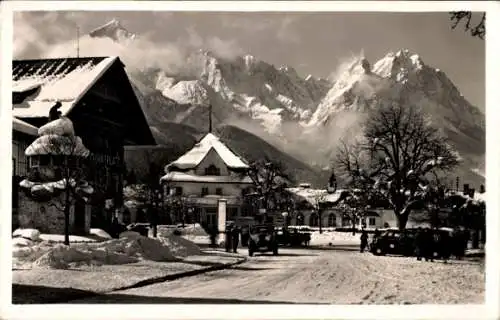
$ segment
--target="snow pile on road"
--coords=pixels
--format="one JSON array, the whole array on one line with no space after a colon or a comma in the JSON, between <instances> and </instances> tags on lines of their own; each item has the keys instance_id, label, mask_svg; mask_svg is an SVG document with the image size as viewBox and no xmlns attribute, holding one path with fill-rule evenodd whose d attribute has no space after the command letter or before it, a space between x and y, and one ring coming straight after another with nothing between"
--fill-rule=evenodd
<instances>
[{"instance_id":1,"label":"snow pile on road","mask_svg":"<svg viewBox=\"0 0 500 320\"><path fill-rule=\"evenodd\" d=\"M112 239L112 237L105 231L101 229L95 228L91 228L90 231L90 235L96 236L100 238L107 239Z\"/></svg>"},{"instance_id":2,"label":"snow pile on road","mask_svg":"<svg viewBox=\"0 0 500 320\"><path fill-rule=\"evenodd\" d=\"M167 262L178 261L180 257L184 257L201 254L201 250L193 243L180 237L172 236L165 238L155 239L149 238L133 234L135 235L123 236L119 239L114 239L102 242L86 243L78 243L68 246L48 241L35 242L27 239L19 239L14 241L12 251L14 268L27 269L35 267L63 269L83 265L109 265L133 263L142 260L149 260L161 262Z\"/></svg>"},{"instance_id":3,"label":"snow pile on road","mask_svg":"<svg viewBox=\"0 0 500 320\"><path fill-rule=\"evenodd\" d=\"M62 234L41 234L40 236L40 240L49 242L58 243L63 243L64 241L64 237L66 237ZM70 243L77 243L92 242L96 242L97 240L90 237L84 236L70 235L69 238Z\"/></svg>"},{"instance_id":4,"label":"snow pile on road","mask_svg":"<svg viewBox=\"0 0 500 320\"><path fill-rule=\"evenodd\" d=\"M107 248L99 249L69 247L64 245L58 244L50 249L35 261L32 266L37 267L59 269L65 269L83 264L88 265L117 264L124 264L136 262L139 260L138 259L124 253L112 252L105 249Z\"/></svg>"},{"instance_id":5,"label":"snow pile on road","mask_svg":"<svg viewBox=\"0 0 500 320\"><path fill-rule=\"evenodd\" d=\"M195 243L180 236L171 235L166 237L160 237L159 240L170 249L175 256L180 257L185 257L193 255L199 255L202 253L201 250Z\"/></svg>"},{"instance_id":6,"label":"snow pile on road","mask_svg":"<svg viewBox=\"0 0 500 320\"><path fill-rule=\"evenodd\" d=\"M131 235L127 236L123 236L119 239L115 239L99 243L88 244L89 249L102 250L124 254L128 256L144 260L160 261L164 262L169 261L174 261L178 260L174 255L171 250L160 241L156 239L149 238L138 235Z\"/></svg>"},{"instance_id":7,"label":"snow pile on road","mask_svg":"<svg viewBox=\"0 0 500 320\"><path fill-rule=\"evenodd\" d=\"M19 237L32 240L33 241L38 241L40 238L40 232L36 229L27 228L25 229L17 229L14 231L12 236L15 237Z\"/></svg>"}]
</instances>

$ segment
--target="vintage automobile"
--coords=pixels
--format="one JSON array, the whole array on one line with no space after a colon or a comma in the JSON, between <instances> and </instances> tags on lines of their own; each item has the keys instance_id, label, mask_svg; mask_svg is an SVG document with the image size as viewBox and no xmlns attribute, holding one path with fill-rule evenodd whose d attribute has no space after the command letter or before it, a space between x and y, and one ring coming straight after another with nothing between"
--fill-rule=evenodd
<instances>
[{"instance_id":1,"label":"vintage automobile","mask_svg":"<svg viewBox=\"0 0 500 320\"><path fill-rule=\"evenodd\" d=\"M311 239L311 233L303 231L300 231L296 228L280 228L277 232L277 240L279 245L283 246L298 247L303 246L307 246Z\"/></svg>"},{"instance_id":2,"label":"vintage automobile","mask_svg":"<svg viewBox=\"0 0 500 320\"><path fill-rule=\"evenodd\" d=\"M407 229L406 232L402 232L396 229L389 229L373 240L370 245L370 251L375 255L395 254L399 255L412 256L415 250L414 246L414 242L415 232L413 229Z\"/></svg>"},{"instance_id":3,"label":"vintage automobile","mask_svg":"<svg viewBox=\"0 0 500 320\"><path fill-rule=\"evenodd\" d=\"M254 252L273 252L274 255L278 255L278 243L274 226L270 224L263 224L261 225L257 225L250 227L249 232L250 236L248 246L249 256L253 256Z\"/></svg>"}]
</instances>

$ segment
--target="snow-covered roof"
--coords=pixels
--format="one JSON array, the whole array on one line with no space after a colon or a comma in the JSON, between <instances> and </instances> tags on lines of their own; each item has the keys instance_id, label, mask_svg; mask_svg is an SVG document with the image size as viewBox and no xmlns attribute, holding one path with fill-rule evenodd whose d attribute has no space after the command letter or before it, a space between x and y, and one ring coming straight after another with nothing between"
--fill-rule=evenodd
<instances>
[{"instance_id":1,"label":"snow-covered roof","mask_svg":"<svg viewBox=\"0 0 500 320\"><path fill-rule=\"evenodd\" d=\"M217 153L224 162L228 168L237 169L248 169L249 167L244 160L232 152L218 137L211 133L209 133L190 150L166 167L174 167L183 170L196 168L206 156L212 148Z\"/></svg>"},{"instance_id":2,"label":"snow-covered roof","mask_svg":"<svg viewBox=\"0 0 500 320\"><path fill-rule=\"evenodd\" d=\"M93 57L88 58L49 59L39 60L25 60L13 61L13 85L12 89L13 93L22 93L33 89L39 86L40 89L20 103L13 104L13 115L22 118L26 118L47 117L50 108L58 101L63 105L60 109L62 115L66 115L77 103L83 96L110 67L118 58L116 57Z\"/></svg>"},{"instance_id":3,"label":"snow-covered roof","mask_svg":"<svg viewBox=\"0 0 500 320\"><path fill-rule=\"evenodd\" d=\"M318 204L315 202L319 201L320 203L335 202L339 200L342 194L346 190L340 189L332 193L328 193L327 190L321 189L316 189L300 187L296 187L294 188L287 188L287 192L288 191L302 198L310 203L310 204L314 205Z\"/></svg>"},{"instance_id":4,"label":"snow-covered roof","mask_svg":"<svg viewBox=\"0 0 500 320\"><path fill-rule=\"evenodd\" d=\"M36 136L38 135L38 128L27 123L14 117L12 117L12 123L14 132L15 131L21 132L29 135Z\"/></svg>"},{"instance_id":5,"label":"snow-covered roof","mask_svg":"<svg viewBox=\"0 0 500 320\"><path fill-rule=\"evenodd\" d=\"M477 204L486 203L487 195L487 193L486 192L482 193L480 193L476 191L473 198L468 195L467 195L462 192L451 192L447 195L450 196L459 196L465 198L465 200L472 201Z\"/></svg>"},{"instance_id":6,"label":"snow-covered roof","mask_svg":"<svg viewBox=\"0 0 500 320\"><path fill-rule=\"evenodd\" d=\"M246 176L242 177L232 176L204 176L194 175L186 173L180 172L169 172L159 180L162 182L190 182L213 183L228 183L249 184L253 183L250 177Z\"/></svg>"}]
</instances>

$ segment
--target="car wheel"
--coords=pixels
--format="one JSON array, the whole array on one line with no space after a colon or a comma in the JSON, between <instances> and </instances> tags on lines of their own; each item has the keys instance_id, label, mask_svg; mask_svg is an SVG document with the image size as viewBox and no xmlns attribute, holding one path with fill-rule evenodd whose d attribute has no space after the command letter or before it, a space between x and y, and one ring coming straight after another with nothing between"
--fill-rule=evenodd
<instances>
[{"instance_id":1,"label":"car wheel","mask_svg":"<svg viewBox=\"0 0 500 320\"><path fill-rule=\"evenodd\" d=\"M384 253L382 249L382 248L379 247L375 249L375 255L384 255Z\"/></svg>"}]
</instances>

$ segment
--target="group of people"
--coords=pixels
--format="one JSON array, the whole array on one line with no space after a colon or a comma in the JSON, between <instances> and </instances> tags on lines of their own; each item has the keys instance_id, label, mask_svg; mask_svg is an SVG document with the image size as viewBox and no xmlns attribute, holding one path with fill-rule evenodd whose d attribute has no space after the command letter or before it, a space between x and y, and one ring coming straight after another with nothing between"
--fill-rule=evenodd
<instances>
[{"instance_id":1,"label":"group of people","mask_svg":"<svg viewBox=\"0 0 500 320\"><path fill-rule=\"evenodd\" d=\"M242 238L245 236L243 231L242 228L234 224L230 224L226 226L225 235L225 246L226 252L231 252L231 248L234 253L237 253L237 249L239 244L240 236L241 233ZM245 239L242 239L242 243L243 241Z\"/></svg>"}]
</instances>

